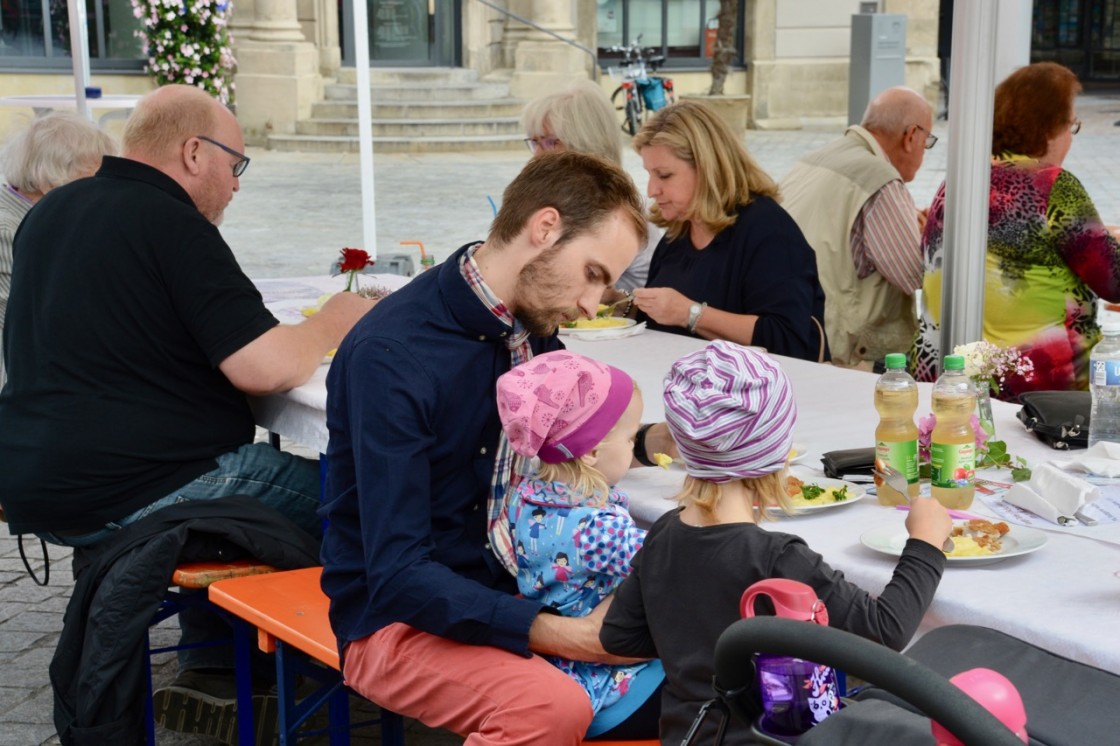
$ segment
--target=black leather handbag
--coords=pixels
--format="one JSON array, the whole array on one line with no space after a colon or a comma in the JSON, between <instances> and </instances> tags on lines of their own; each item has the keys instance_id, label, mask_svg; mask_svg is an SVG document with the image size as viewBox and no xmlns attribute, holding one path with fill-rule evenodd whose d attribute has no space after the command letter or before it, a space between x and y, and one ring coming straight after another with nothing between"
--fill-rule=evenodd
<instances>
[{"instance_id":1,"label":"black leather handbag","mask_svg":"<svg viewBox=\"0 0 1120 746\"><path fill-rule=\"evenodd\" d=\"M1091 394L1086 391L1033 391L1020 395L1021 408L1017 414L1018 419L1042 441L1054 449L1065 450L1087 447L1091 407Z\"/></svg>"},{"instance_id":2,"label":"black leather handbag","mask_svg":"<svg viewBox=\"0 0 1120 746\"><path fill-rule=\"evenodd\" d=\"M875 458L875 447L870 447L853 449L835 450L824 453L821 460L826 476L836 479L849 479L853 477L869 477L873 476Z\"/></svg>"}]
</instances>

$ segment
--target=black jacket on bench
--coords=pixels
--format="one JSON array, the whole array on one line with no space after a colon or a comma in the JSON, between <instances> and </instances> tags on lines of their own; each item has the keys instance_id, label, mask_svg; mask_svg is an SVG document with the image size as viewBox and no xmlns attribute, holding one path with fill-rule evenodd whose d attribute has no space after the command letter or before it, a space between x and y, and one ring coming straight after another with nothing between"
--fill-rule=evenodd
<instances>
[{"instance_id":1,"label":"black jacket on bench","mask_svg":"<svg viewBox=\"0 0 1120 746\"><path fill-rule=\"evenodd\" d=\"M65 746L142 744L146 741L145 708L145 637L150 622L165 595L175 568L183 562L233 560L246 557L286 570L318 565L318 542L278 512L249 497L233 496L215 500L187 502L160 510L127 527L92 550L75 550L74 563L76 584L65 613L63 630L50 666L50 678L54 693L54 723Z\"/></svg>"}]
</instances>

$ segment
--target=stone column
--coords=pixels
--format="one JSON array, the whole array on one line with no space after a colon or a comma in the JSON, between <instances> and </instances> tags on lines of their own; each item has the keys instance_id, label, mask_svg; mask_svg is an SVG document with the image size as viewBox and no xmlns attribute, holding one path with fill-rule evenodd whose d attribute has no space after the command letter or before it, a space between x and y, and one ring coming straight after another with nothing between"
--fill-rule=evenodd
<instances>
[{"instance_id":1,"label":"stone column","mask_svg":"<svg viewBox=\"0 0 1120 746\"><path fill-rule=\"evenodd\" d=\"M265 144L270 133L290 134L295 132L296 121L310 117L311 105L322 97L323 82L319 72L319 56L315 45L306 40L298 23L296 0L254 0L254 19L246 39L235 44L235 54L238 60L237 87L237 113L248 142L260 145Z\"/></svg>"},{"instance_id":2,"label":"stone column","mask_svg":"<svg viewBox=\"0 0 1120 746\"><path fill-rule=\"evenodd\" d=\"M314 40L318 48L321 74L326 77L336 77L341 66L340 29L340 22L338 4L336 0L314 0L316 36Z\"/></svg>"},{"instance_id":3,"label":"stone column","mask_svg":"<svg viewBox=\"0 0 1120 746\"><path fill-rule=\"evenodd\" d=\"M587 79L586 63L587 54L579 49L531 27L524 39L518 43L514 57L515 68L510 85L511 95L518 98L531 99L543 94L563 89L576 80ZM531 12L527 17L539 25L565 38L574 40L576 35L571 16L573 5L569 3L560 3L549 0L532 0L527 9Z\"/></svg>"}]
</instances>

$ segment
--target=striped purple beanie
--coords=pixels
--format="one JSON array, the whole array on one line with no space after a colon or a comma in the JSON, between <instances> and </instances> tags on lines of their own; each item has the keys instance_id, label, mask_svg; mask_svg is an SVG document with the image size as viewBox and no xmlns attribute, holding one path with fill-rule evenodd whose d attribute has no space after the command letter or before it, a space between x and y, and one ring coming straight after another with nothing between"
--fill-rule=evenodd
<instances>
[{"instance_id":1,"label":"striped purple beanie","mask_svg":"<svg viewBox=\"0 0 1120 746\"><path fill-rule=\"evenodd\" d=\"M768 354L725 341L715 341L675 362L665 379L664 400L666 421L690 476L716 483L763 476L781 470L785 465L792 446L792 433L796 418L796 406L789 378Z\"/></svg>"}]
</instances>

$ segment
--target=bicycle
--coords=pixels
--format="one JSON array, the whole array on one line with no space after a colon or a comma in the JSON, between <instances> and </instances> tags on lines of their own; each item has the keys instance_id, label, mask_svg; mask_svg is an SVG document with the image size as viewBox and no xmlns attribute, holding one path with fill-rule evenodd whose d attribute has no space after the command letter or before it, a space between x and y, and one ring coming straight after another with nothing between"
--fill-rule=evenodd
<instances>
[{"instance_id":1,"label":"bicycle","mask_svg":"<svg viewBox=\"0 0 1120 746\"><path fill-rule=\"evenodd\" d=\"M651 54L652 50L642 50L640 33L629 45L608 47L607 52L622 54L619 66L623 81L611 96L612 103L622 114L621 128L632 136L638 132L647 112L659 110L676 101L672 78L648 74L656 71L665 61L665 55ZM616 68L610 68L613 75Z\"/></svg>"}]
</instances>

